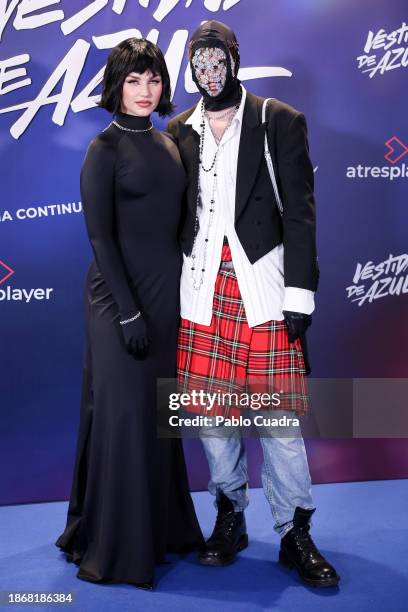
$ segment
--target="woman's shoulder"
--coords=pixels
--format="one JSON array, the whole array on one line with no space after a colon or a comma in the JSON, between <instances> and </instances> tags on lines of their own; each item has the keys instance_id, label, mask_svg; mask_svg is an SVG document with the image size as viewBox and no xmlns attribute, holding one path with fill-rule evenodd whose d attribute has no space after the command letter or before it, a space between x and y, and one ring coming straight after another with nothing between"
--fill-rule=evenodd
<instances>
[{"instance_id":1,"label":"woman's shoulder","mask_svg":"<svg viewBox=\"0 0 408 612\"><path fill-rule=\"evenodd\" d=\"M119 130L118 131L112 123L102 130L90 141L89 146L95 147L97 149L103 150L111 148L116 147L120 139L121 134Z\"/></svg>"},{"instance_id":2,"label":"woman's shoulder","mask_svg":"<svg viewBox=\"0 0 408 612\"><path fill-rule=\"evenodd\" d=\"M89 142L86 153L86 158L92 157L96 157L101 159L106 158L111 158L116 155L117 147L120 139L116 129L114 130L112 125L110 125L100 132Z\"/></svg>"}]
</instances>

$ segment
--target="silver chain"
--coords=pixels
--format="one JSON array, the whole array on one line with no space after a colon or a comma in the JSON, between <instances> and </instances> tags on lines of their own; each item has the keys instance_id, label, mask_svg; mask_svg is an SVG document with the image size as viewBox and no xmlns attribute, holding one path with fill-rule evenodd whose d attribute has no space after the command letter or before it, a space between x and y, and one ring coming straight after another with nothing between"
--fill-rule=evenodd
<instances>
[{"instance_id":1,"label":"silver chain","mask_svg":"<svg viewBox=\"0 0 408 612\"><path fill-rule=\"evenodd\" d=\"M233 107L227 110L224 114L214 115L210 116L209 111L206 111L206 115L209 121L212 121L223 120L230 117L230 115L234 115L236 112L236 107Z\"/></svg>"},{"instance_id":2,"label":"silver chain","mask_svg":"<svg viewBox=\"0 0 408 612\"><path fill-rule=\"evenodd\" d=\"M110 125L114 125L118 128L124 131L136 133L147 132L154 128L152 122L150 122L151 124L149 128L143 129L135 129L127 128L123 126L120 125L117 121L113 120Z\"/></svg>"},{"instance_id":3,"label":"silver chain","mask_svg":"<svg viewBox=\"0 0 408 612\"><path fill-rule=\"evenodd\" d=\"M119 321L120 325L124 325L129 323L132 322L137 319L141 316L141 312L139 310L136 315L128 319Z\"/></svg>"}]
</instances>

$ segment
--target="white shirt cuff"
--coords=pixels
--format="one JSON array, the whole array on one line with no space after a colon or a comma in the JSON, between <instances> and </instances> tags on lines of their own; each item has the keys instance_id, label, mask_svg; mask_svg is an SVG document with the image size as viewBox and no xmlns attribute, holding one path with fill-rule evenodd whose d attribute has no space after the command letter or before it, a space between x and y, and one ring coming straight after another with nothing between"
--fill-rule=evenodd
<instances>
[{"instance_id":1,"label":"white shirt cuff","mask_svg":"<svg viewBox=\"0 0 408 612\"><path fill-rule=\"evenodd\" d=\"M315 310L314 292L306 289L294 287L285 287L285 290L282 310L297 312L305 314L310 314Z\"/></svg>"}]
</instances>

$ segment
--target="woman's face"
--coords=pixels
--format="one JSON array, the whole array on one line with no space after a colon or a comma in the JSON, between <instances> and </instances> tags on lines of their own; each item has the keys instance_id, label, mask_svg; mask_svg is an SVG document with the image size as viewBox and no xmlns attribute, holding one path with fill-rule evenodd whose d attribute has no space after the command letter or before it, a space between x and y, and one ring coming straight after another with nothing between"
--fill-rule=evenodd
<instances>
[{"instance_id":1,"label":"woman's face","mask_svg":"<svg viewBox=\"0 0 408 612\"><path fill-rule=\"evenodd\" d=\"M159 103L163 87L162 80L160 75L155 75L149 70L142 74L134 72L128 74L124 82L122 90L121 107L121 111L130 115L143 116L147 116L155 110Z\"/></svg>"}]
</instances>

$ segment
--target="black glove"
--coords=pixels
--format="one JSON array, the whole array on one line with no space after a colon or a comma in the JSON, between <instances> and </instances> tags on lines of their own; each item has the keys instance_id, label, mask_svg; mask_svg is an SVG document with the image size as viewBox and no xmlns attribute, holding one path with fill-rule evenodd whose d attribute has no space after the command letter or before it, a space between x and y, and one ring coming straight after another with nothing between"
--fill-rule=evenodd
<instances>
[{"instance_id":1,"label":"black glove","mask_svg":"<svg viewBox=\"0 0 408 612\"><path fill-rule=\"evenodd\" d=\"M288 337L290 343L294 342L297 338L301 338L305 333L307 329L312 323L312 319L311 315L290 311L283 311L285 321L287 325L288 329Z\"/></svg>"},{"instance_id":2,"label":"black glove","mask_svg":"<svg viewBox=\"0 0 408 612\"><path fill-rule=\"evenodd\" d=\"M141 315L137 319L121 325L127 351L137 359L142 359L146 357L148 352L149 340L147 332L147 327Z\"/></svg>"}]
</instances>

